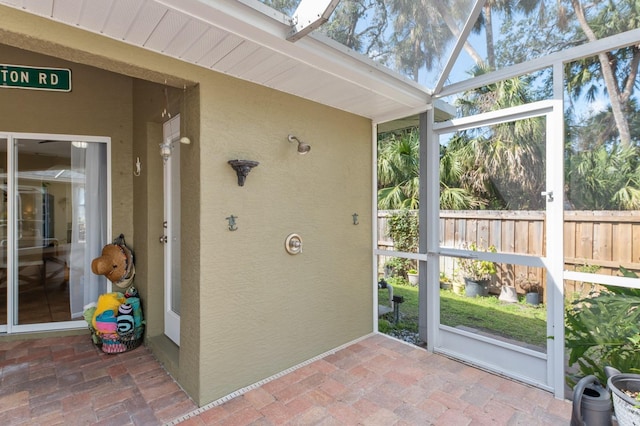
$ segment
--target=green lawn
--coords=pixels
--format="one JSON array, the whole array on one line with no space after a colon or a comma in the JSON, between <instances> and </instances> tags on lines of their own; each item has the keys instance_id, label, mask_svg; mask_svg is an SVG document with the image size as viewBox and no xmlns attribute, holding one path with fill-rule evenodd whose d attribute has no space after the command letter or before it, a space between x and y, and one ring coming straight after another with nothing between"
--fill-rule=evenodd
<instances>
[{"instance_id":1,"label":"green lawn","mask_svg":"<svg viewBox=\"0 0 640 426\"><path fill-rule=\"evenodd\" d=\"M545 305L533 306L522 303L507 303L499 301L496 296L470 298L460 295L448 290L440 290L441 318L441 324L450 326L471 328L486 333L544 348L546 344L546 309ZM379 322L379 328L381 332L397 336L400 331L417 333L418 327L418 288L410 285L399 285L396 281L393 285L395 295L404 296L404 302L400 306L400 320L398 324L393 323L393 313L387 315ZM381 289L379 293L379 300L382 305L387 298L387 290Z\"/></svg>"}]
</instances>

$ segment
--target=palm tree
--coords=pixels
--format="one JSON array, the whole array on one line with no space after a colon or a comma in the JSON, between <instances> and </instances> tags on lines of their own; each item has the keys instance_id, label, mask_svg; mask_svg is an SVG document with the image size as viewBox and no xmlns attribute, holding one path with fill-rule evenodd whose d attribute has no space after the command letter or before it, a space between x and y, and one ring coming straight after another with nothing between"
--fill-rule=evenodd
<instances>
[{"instance_id":1,"label":"palm tree","mask_svg":"<svg viewBox=\"0 0 640 426\"><path fill-rule=\"evenodd\" d=\"M569 47L615 35L638 28L640 16L640 5L636 0L602 1L591 2L576 0L557 0L552 8L550 2L541 2L539 15L519 25L505 24L508 33L498 44L498 60L506 64L520 62ZM574 61L565 66L566 88L570 96L568 101L575 102L591 101L604 94L608 97L611 104L610 115L621 143L626 145L633 144L633 131L629 118L632 111L629 104L632 100L637 86L638 71L640 63L640 49L637 44ZM550 90L550 82L541 82ZM539 33L544 33L546 37L540 38Z\"/></svg>"},{"instance_id":2,"label":"palm tree","mask_svg":"<svg viewBox=\"0 0 640 426\"><path fill-rule=\"evenodd\" d=\"M419 205L419 130L414 128L395 134L386 134L381 136L378 145L378 208L383 209L417 209ZM458 152L442 147L440 161L440 208L457 210L478 208L486 204L482 199L473 195L471 191L460 186L460 180L464 171L464 158Z\"/></svg>"},{"instance_id":3,"label":"palm tree","mask_svg":"<svg viewBox=\"0 0 640 426\"><path fill-rule=\"evenodd\" d=\"M481 65L488 66L490 70L495 70L497 65L495 46L495 41L493 29L493 15L497 12L508 18L515 12L520 12L526 15L530 15L540 7L544 7L544 0L487 0L483 6L482 13L478 20L475 28L478 33L482 27L485 32L485 41L487 53L487 60L485 64L476 62L476 65Z\"/></svg>"},{"instance_id":4,"label":"palm tree","mask_svg":"<svg viewBox=\"0 0 640 426\"><path fill-rule=\"evenodd\" d=\"M465 170L460 180L463 187L470 189L476 195L483 198L494 208L527 209L541 208L543 203L539 193L544 190L545 144L545 131L544 122L539 118L529 118L464 132L458 135L456 140L450 143L450 148L466 159ZM471 115L520 105L530 102L532 98L526 78L512 78L468 92L457 102L464 115ZM490 71L489 66L478 66L473 70L474 76Z\"/></svg>"},{"instance_id":5,"label":"palm tree","mask_svg":"<svg viewBox=\"0 0 640 426\"><path fill-rule=\"evenodd\" d=\"M476 155L470 150L465 148L471 147L462 140L466 139L458 133L446 146L441 144L440 151L440 194L439 201L441 209L454 210L460 210L479 209L485 207L488 203L485 199L486 190L483 186L478 187L474 185L482 180L466 180L468 170L471 169Z\"/></svg>"},{"instance_id":6,"label":"palm tree","mask_svg":"<svg viewBox=\"0 0 640 426\"><path fill-rule=\"evenodd\" d=\"M416 128L396 134L384 135L378 142L378 208L383 209L418 209L419 197L419 135Z\"/></svg>"},{"instance_id":7,"label":"palm tree","mask_svg":"<svg viewBox=\"0 0 640 426\"><path fill-rule=\"evenodd\" d=\"M591 68L587 65L594 60L583 61L581 79L583 83L579 85L569 86L569 90L579 94L582 84L601 78L604 82L610 99L612 113L619 133L620 141L623 145L630 145L632 141L627 115L628 110L627 105L635 89L640 59L640 48L635 45L620 50L617 54L611 53L601 53L596 57L600 67L594 68L588 76L583 75ZM601 6L599 2L586 4L579 0L571 0L570 2L581 29L589 41L594 41L601 38L637 28L637 23L640 16L640 6L637 1L631 0L612 2L604 2Z\"/></svg>"},{"instance_id":8,"label":"palm tree","mask_svg":"<svg viewBox=\"0 0 640 426\"><path fill-rule=\"evenodd\" d=\"M423 67L431 71L445 53L447 45L454 37L445 20L441 16L440 10L442 6L435 2L427 0L392 0L389 7L394 19L394 32L391 43L395 52L395 61L394 65L396 69L412 77L415 81L419 81L419 70ZM451 8L446 12L450 13L456 8Z\"/></svg>"},{"instance_id":9,"label":"palm tree","mask_svg":"<svg viewBox=\"0 0 640 426\"><path fill-rule=\"evenodd\" d=\"M639 158L640 148L616 145L612 147L601 145L594 149L590 149L579 152L570 152L567 161L567 178L568 186L567 197L573 208L579 210L640 210L640 163Z\"/></svg>"}]
</instances>

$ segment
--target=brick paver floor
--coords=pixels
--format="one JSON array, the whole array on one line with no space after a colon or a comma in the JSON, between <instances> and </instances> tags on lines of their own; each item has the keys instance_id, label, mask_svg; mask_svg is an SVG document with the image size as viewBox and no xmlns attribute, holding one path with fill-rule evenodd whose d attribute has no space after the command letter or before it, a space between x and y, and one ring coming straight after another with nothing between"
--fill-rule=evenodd
<instances>
[{"instance_id":1,"label":"brick paver floor","mask_svg":"<svg viewBox=\"0 0 640 426\"><path fill-rule=\"evenodd\" d=\"M197 408L196 404L186 395L146 347L142 346L128 352L116 355L107 355L94 346L89 335L85 335L7 342L0 342L0 425L159 425L168 422Z\"/></svg>"},{"instance_id":2,"label":"brick paver floor","mask_svg":"<svg viewBox=\"0 0 640 426\"><path fill-rule=\"evenodd\" d=\"M0 343L0 424L61 425L234 425L493 425L569 425L571 407L568 401L557 400L547 392L497 376L382 335L373 335L258 386L251 386L232 399L226 398L198 408L172 379L145 346L123 354L105 355L92 345L87 335Z\"/></svg>"},{"instance_id":3,"label":"brick paver floor","mask_svg":"<svg viewBox=\"0 0 640 426\"><path fill-rule=\"evenodd\" d=\"M190 425L397 425L441 425L446 426L469 425L569 425L571 406L568 401L557 400L550 393L500 377L382 335L373 335L278 378L251 389L227 402L210 404L176 420L173 424Z\"/></svg>"}]
</instances>

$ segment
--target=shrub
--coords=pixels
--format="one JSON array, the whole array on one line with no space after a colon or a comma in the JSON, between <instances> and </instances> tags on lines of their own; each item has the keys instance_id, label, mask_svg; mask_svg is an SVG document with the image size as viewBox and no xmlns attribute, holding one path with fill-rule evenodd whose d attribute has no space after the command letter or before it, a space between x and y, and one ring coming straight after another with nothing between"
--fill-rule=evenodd
<instances>
[{"instance_id":1,"label":"shrub","mask_svg":"<svg viewBox=\"0 0 640 426\"><path fill-rule=\"evenodd\" d=\"M415 213L405 209L394 213L389 219L388 224L390 237L394 240L394 250L402 252L417 252L418 246L418 219ZM406 278L408 269L415 269L415 260L398 258L395 265L395 273Z\"/></svg>"},{"instance_id":2,"label":"shrub","mask_svg":"<svg viewBox=\"0 0 640 426\"><path fill-rule=\"evenodd\" d=\"M458 266L458 271L462 278L467 278L474 282L486 280L490 280L492 276L496 274L497 270L494 262L469 258L460 258L457 260ZM480 250L475 242L472 242L468 247L469 250L476 251L486 251L494 253L496 252L496 248L492 246L485 250Z\"/></svg>"},{"instance_id":3,"label":"shrub","mask_svg":"<svg viewBox=\"0 0 640 426\"><path fill-rule=\"evenodd\" d=\"M640 373L640 290L614 286L605 286L599 293L592 292L589 296L573 301L567 311L565 332L566 346L569 351L569 365L578 364L580 377L593 374L602 382L606 382L605 366L611 366L623 372L633 372ZM576 383L578 378L570 375L567 379L568 384L572 386ZM635 277L633 273L621 268L624 276Z\"/></svg>"}]
</instances>

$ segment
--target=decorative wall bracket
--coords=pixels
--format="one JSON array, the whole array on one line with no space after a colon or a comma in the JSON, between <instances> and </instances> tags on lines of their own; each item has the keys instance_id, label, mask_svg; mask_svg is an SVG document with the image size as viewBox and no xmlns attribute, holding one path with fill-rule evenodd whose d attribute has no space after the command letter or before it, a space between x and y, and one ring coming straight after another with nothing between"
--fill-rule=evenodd
<instances>
[{"instance_id":1,"label":"decorative wall bracket","mask_svg":"<svg viewBox=\"0 0 640 426\"><path fill-rule=\"evenodd\" d=\"M243 187L247 176L251 170L253 168L260 164L259 162L250 160L241 160L237 159L228 161L232 168L236 171L238 179L238 185Z\"/></svg>"},{"instance_id":2,"label":"decorative wall bracket","mask_svg":"<svg viewBox=\"0 0 640 426\"><path fill-rule=\"evenodd\" d=\"M237 228L236 219L239 217L232 215L226 218L226 219L228 222L228 227L229 231L235 231L239 228Z\"/></svg>"}]
</instances>

